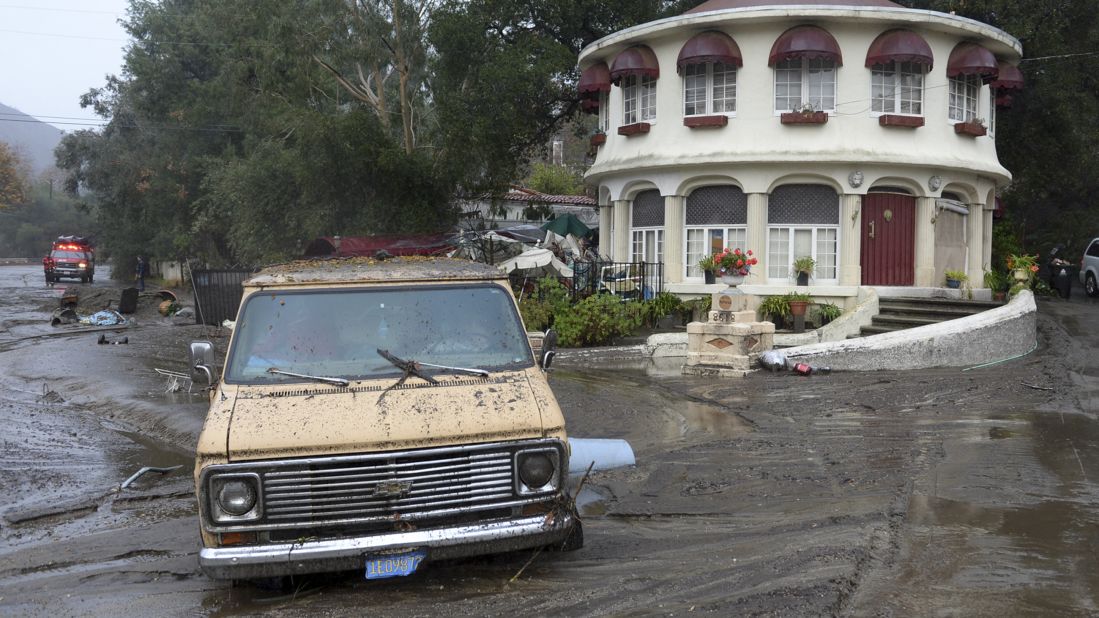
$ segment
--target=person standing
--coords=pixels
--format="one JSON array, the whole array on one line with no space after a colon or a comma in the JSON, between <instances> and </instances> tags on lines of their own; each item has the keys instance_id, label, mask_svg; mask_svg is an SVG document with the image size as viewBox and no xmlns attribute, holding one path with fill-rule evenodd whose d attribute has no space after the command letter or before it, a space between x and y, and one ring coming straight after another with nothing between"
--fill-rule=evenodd
<instances>
[{"instance_id":1,"label":"person standing","mask_svg":"<svg viewBox=\"0 0 1099 618\"><path fill-rule=\"evenodd\" d=\"M143 257L138 255L137 262L135 271L138 291L143 292L145 288L145 278L148 272L148 266Z\"/></svg>"}]
</instances>

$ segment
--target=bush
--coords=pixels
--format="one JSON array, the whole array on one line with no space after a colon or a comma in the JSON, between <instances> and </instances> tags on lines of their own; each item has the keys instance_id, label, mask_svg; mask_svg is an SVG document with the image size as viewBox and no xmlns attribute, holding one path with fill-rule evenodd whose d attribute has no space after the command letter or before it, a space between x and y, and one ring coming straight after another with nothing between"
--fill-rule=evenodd
<instances>
[{"instance_id":1,"label":"bush","mask_svg":"<svg viewBox=\"0 0 1099 618\"><path fill-rule=\"evenodd\" d=\"M822 303L817 306L818 319L821 325L829 323L842 315L843 310L838 306L832 303Z\"/></svg>"},{"instance_id":2,"label":"bush","mask_svg":"<svg viewBox=\"0 0 1099 618\"><path fill-rule=\"evenodd\" d=\"M680 311L682 303L676 295L666 292L660 292L653 300L643 302L643 311L644 321L647 325L652 326L659 320L664 317Z\"/></svg>"},{"instance_id":3,"label":"bush","mask_svg":"<svg viewBox=\"0 0 1099 618\"><path fill-rule=\"evenodd\" d=\"M569 308L571 301L569 290L555 278L547 277L536 282L534 291L519 302L519 308L525 326L528 331L541 331L553 325L554 315Z\"/></svg>"},{"instance_id":4,"label":"bush","mask_svg":"<svg viewBox=\"0 0 1099 618\"><path fill-rule=\"evenodd\" d=\"M584 299L572 307L554 313L553 324L558 334L560 344L564 347L580 347L606 344L615 338L627 335L636 330L642 323L642 307L639 303L623 302L614 294L597 294Z\"/></svg>"}]
</instances>

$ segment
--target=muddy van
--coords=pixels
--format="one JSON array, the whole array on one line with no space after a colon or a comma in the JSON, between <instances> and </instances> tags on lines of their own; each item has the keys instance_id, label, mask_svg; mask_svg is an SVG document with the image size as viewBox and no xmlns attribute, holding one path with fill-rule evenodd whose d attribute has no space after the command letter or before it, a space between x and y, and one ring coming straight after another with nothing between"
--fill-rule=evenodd
<instances>
[{"instance_id":1,"label":"muddy van","mask_svg":"<svg viewBox=\"0 0 1099 618\"><path fill-rule=\"evenodd\" d=\"M197 445L195 475L202 541L199 561L205 574L218 579L249 579L328 571L359 570L369 579L407 575L433 560L548 546L571 550L583 544L580 523L564 491L569 453L563 416L543 374L553 357L554 335L527 336L506 278L491 266L459 260L432 258L394 258L384 261L353 259L298 262L269 268L248 279L219 380L212 344L199 341L191 344L191 368L212 382L210 407Z\"/></svg>"}]
</instances>

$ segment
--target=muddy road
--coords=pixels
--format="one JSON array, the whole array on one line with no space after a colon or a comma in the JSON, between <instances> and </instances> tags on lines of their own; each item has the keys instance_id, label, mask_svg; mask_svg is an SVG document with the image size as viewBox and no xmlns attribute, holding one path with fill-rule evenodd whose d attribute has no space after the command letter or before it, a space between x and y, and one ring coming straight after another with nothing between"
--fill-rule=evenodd
<instances>
[{"instance_id":1,"label":"muddy road","mask_svg":"<svg viewBox=\"0 0 1099 618\"><path fill-rule=\"evenodd\" d=\"M302 578L290 593L208 580L197 568L198 534L189 461L205 408L203 395L167 391L167 380L153 369L182 370L187 341L209 337L225 350L218 332L157 315L154 297L143 297L136 325L107 338L128 337L128 345L98 345L98 333L48 326L62 288L46 289L35 266L0 266L0 612L7 615L359 615L375 611L398 615L632 614L799 615L918 615L1089 614L1099 612L1099 449L1098 303L1086 298L1039 301L1039 348L1029 355L985 368L799 376L758 373L739 381L679 376L678 364L658 365L604 353L597 361L561 354L551 379L574 436L626 438L636 450L638 466L594 474L579 498L585 521L586 547L574 553L525 552L479 559L432 563L411 578L368 583L357 573ZM117 485L145 465L184 467L166 475L148 475L124 491ZM83 298L100 303L118 291L100 282L81 288Z\"/></svg>"}]
</instances>

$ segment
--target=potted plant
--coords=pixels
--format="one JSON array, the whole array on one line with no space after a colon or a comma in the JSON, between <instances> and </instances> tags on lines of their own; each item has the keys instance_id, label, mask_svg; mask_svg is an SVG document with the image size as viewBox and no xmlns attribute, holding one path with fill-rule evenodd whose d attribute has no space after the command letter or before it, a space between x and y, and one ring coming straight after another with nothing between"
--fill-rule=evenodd
<instances>
[{"instance_id":1,"label":"potted plant","mask_svg":"<svg viewBox=\"0 0 1099 618\"><path fill-rule=\"evenodd\" d=\"M817 305L817 315L820 326L824 326L842 315L842 309L838 306L832 303L822 303Z\"/></svg>"},{"instance_id":2,"label":"potted plant","mask_svg":"<svg viewBox=\"0 0 1099 618\"><path fill-rule=\"evenodd\" d=\"M962 283L966 282L968 278L967 274L963 271L951 270L946 270L944 274L946 286L952 289L959 289Z\"/></svg>"},{"instance_id":3,"label":"potted plant","mask_svg":"<svg viewBox=\"0 0 1099 618\"><path fill-rule=\"evenodd\" d=\"M783 124L823 124L827 122L828 118L828 114L823 111L815 111L812 103L804 103L789 112L784 112L780 114L780 122Z\"/></svg>"},{"instance_id":4,"label":"potted plant","mask_svg":"<svg viewBox=\"0 0 1099 618\"><path fill-rule=\"evenodd\" d=\"M699 261L698 264L704 275L704 282L707 284L711 284L715 283L715 260L713 255L708 254Z\"/></svg>"},{"instance_id":5,"label":"potted plant","mask_svg":"<svg viewBox=\"0 0 1099 618\"><path fill-rule=\"evenodd\" d=\"M727 246L722 252L714 256L715 265L724 283L732 287L743 282L744 277L749 275L752 266L758 263L751 250L743 251L739 248L730 250Z\"/></svg>"},{"instance_id":6,"label":"potted plant","mask_svg":"<svg viewBox=\"0 0 1099 618\"><path fill-rule=\"evenodd\" d=\"M1005 297L1006 292L1010 285L1010 280L1005 273L998 270L990 270L985 272L984 277L984 285L992 291L993 299L997 301L1003 301Z\"/></svg>"},{"instance_id":7,"label":"potted plant","mask_svg":"<svg viewBox=\"0 0 1099 618\"><path fill-rule=\"evenodd\" d=\"M809 278L813 273L815 269L815 260L810 256L802 256L794 259L792 270L796 277L798 286L807 286Z\"/></svg>"},{"instance_id":8,"label":"potted plant","mask_svg":"<svg viewBox=\"0 0 1099 618\"><path fill-rule=\"evenodd\" d=\"M604 129L596 129L594 133L590 136L590 145L593 147L597 147L601 146L605 143L607 138Z\"/></svg>"},{"instance_id":9,"label":"potted plant","mask_svg":"<svg viewBox=\"0 0 1099 618\"><path fill-rule=\"evenodd\" d=\"M789 304L785 296L779 295L767 297L761 302L758 309L762 317L770 317L770 321L774 323L776 328L783 328L786 318L790 315Z\"/></svg>"},{"instance_id":10,"label":"potted plant","mask_svg":"<svg viewBox=\"0 0 1099 618\"><path fill-rule=\"evenodd\" d=\"M789 306L789 311L791 316L804 316L811 301L811 297L808 293L792 292L785 295L787 301Z\"/></svg>"},{"instance_id":11,"label":"potted plant","mask_svg":"<svg viewBox=\"0 0 1099 618\"><path fill-rule=\"evenodd\" d=\"M1038 272L1039 268L1037 264L1038 254L1032 255L1023 254L1019 255L1012 254L1007 257L1007 268L1012 271L1014 279L1019 282L1026 282Z\"/></svg>"}]
</instances>

